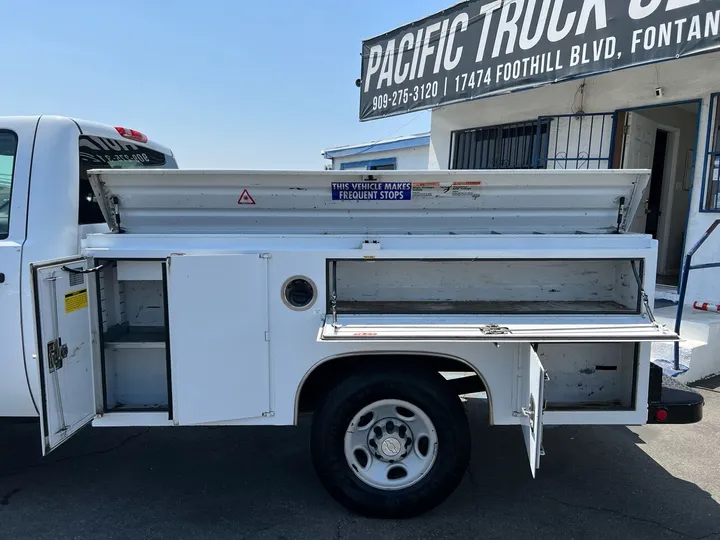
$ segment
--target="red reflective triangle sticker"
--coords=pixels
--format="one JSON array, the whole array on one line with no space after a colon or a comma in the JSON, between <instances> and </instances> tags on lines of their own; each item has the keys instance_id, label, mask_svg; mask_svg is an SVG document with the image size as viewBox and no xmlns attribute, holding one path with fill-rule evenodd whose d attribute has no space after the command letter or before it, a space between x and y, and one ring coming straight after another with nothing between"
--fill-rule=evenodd
<instances>
[{"instance_id":1,"label":"red reflective triangle sticker","mask_svg":"<svg viewBox=\"0 0 720 540\"><path fill-rule=\"evenodd\" d=\"M256 204L255 201L246 189L244 189L241 195L238 200L237 204L254 205Z\"/></svg>"}]
</instances>

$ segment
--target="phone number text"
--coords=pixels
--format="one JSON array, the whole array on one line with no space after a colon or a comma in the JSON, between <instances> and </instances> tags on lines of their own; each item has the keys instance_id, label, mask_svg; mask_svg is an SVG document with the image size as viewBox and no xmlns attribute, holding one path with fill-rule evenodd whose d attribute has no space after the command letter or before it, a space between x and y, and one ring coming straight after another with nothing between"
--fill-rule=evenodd
<instances>
[{"instance_id":1,"label":"phone number text","mask_svg":"<svg viewBox=\"0 0 720 540\"><path fill-rule=\"evenodd\" d=\"M388 93L373 96L372 109L374 111L382 110L391 107L395 107L413 102L421 101L429 98L433 98L438 96L440 90L438 81L434 81L408 88L396 90Z\"/></svg>"}]
</instances>

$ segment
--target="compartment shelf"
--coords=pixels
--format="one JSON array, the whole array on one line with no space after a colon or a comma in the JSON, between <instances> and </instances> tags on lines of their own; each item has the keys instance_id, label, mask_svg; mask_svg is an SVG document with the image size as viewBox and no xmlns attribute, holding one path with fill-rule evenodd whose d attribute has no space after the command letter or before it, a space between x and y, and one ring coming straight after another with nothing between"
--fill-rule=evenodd
<instances>
[{"instance_id":1,"label":"compartment shelf","mask_svg":"<svg viewBox=\"0 0 720 540\"><path fill-rule=\"evenodd\" d=\"M159 326L139 326L119 325L109 329L106 333L104 339L106 347L112 347L117 349L146 348L151 348L164 349L166 345L165 327Z\"/></svg>"},{"instance_id":2,"label":"compartment shelf","mask_svg":"<svg viewBox=\"0 0 720 540\"><path fill-rule=\"evenodd\" d=\"M118 404L107 411L108 413L121 412L167 412L169 407L165 404L153 404L149 405L143 404L126 404Z\"/></svg>"}]
</instances>

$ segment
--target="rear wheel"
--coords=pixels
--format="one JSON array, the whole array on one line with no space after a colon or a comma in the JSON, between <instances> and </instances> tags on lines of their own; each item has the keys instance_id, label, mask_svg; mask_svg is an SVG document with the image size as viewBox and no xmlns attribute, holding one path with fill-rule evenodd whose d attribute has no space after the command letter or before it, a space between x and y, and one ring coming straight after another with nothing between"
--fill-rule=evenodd
<instances>
[{"instance_id":1,"label":"rear wheel","mask_svg":"<svg viewBox=\"0 0 720 540\"><path fill-rule=\"evenodd\" d=\"M450 495L460 482L469 462L470 448L469 428L464 408L458 396L452 393L441 376L434 372L393 372L356 374L346 379L333 389L315 413L312 426L311 447L314 466L322 483L335 499L356 512L373 517L408 517L422 513L438 505Z\"/></svg>"}]
</instances>

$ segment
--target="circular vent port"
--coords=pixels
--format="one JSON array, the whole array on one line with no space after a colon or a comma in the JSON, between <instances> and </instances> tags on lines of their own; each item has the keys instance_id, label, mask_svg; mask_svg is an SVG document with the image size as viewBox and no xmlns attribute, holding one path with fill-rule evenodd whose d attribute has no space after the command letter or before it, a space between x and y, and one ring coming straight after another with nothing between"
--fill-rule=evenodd
<instances>
[{"instance_id":1,"label":"circular vent port","mask_svg":"<svg viewBox=\"0 0 720 540\"><path fill-rule=\"evenodd\" d=\"M283 299L287 306L296 310L302 310L310 308L316 299L316 288L313 282L306 278L300 277L293 277L286 282L283 288Z\"/></svg>"}]
</instances>

